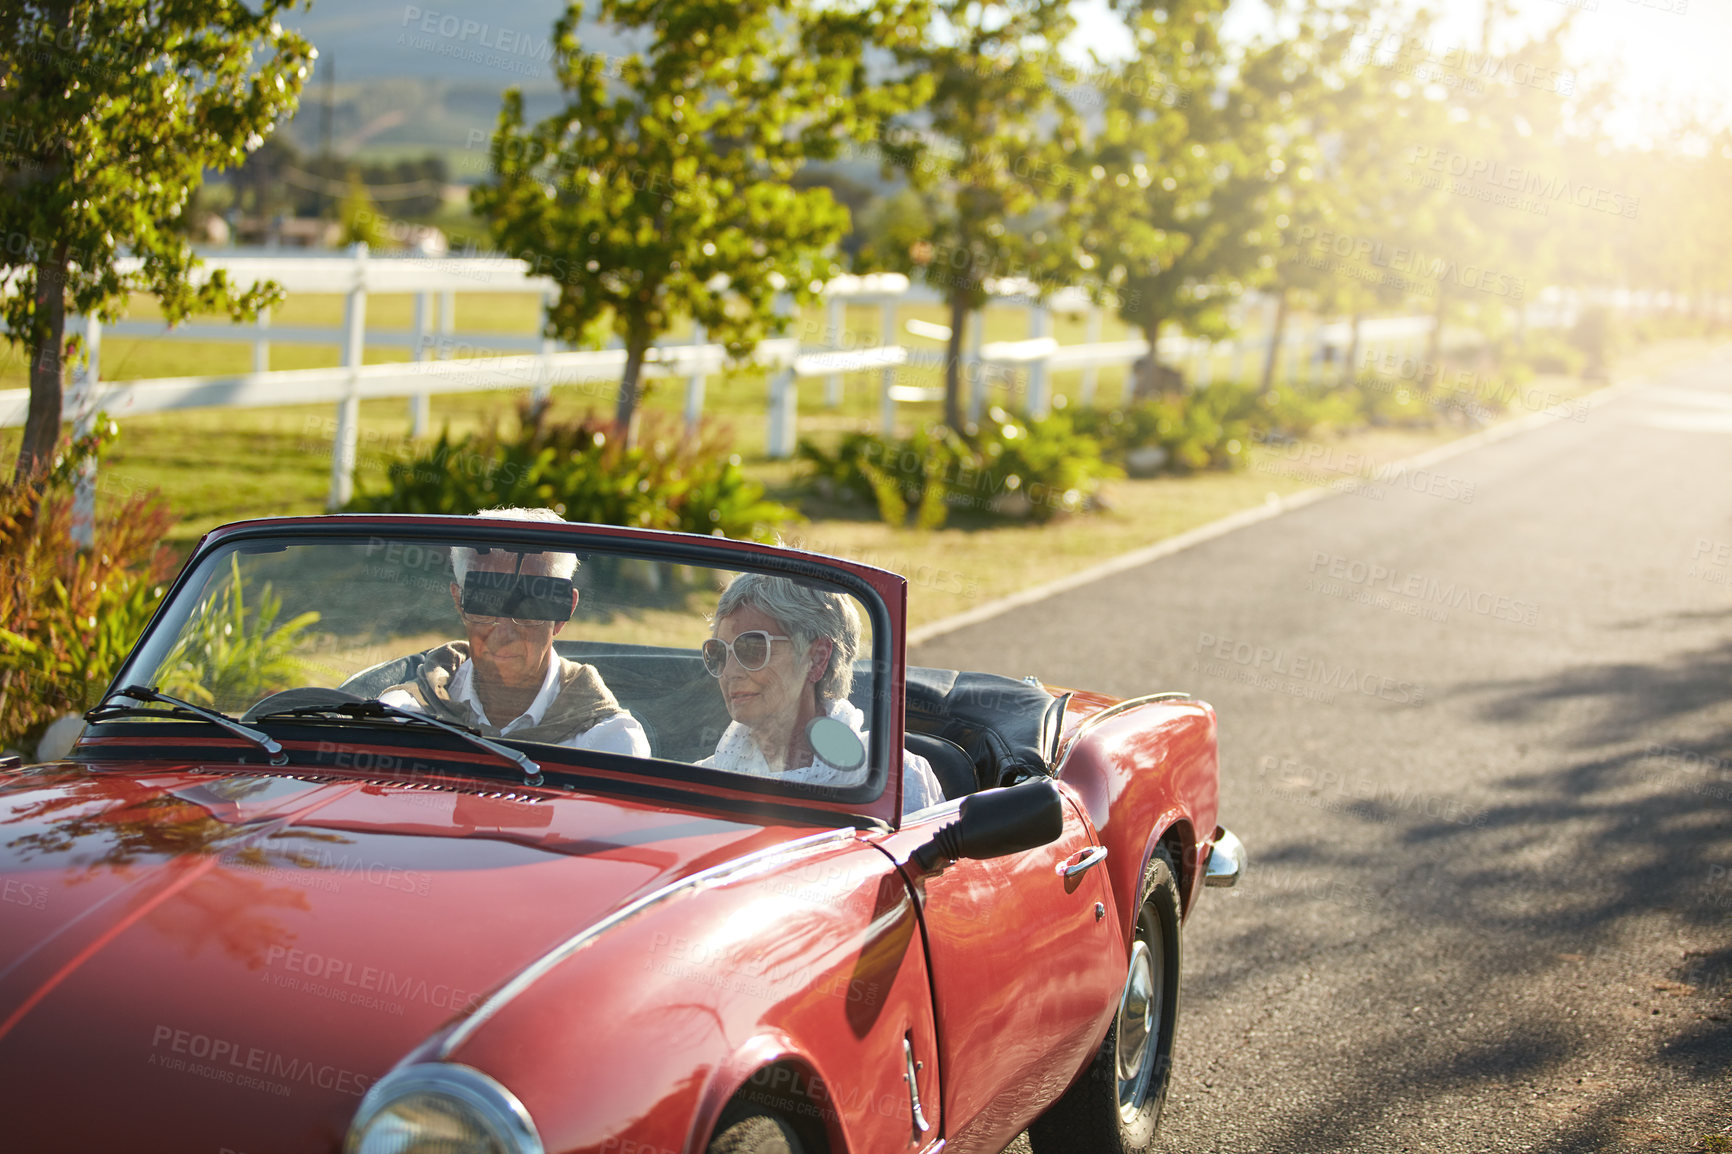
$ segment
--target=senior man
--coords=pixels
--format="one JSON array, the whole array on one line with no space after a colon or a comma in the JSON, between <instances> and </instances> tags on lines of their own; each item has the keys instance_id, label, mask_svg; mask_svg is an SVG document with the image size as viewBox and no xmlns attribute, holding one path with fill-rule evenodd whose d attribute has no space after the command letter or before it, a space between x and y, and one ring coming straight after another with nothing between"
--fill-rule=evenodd
<instances>
[{"instance_id":1,"label":"senior man","mask_svg":"<svg viewBox=\"0 0 1732 1154\"><path fill-rule=\"evenodd\" d=\"M563 658L553 651L553 638L575 609L579 595L572 582L578 563L575 554L452 547L453 580L449 589L467 636L424 652L416 678L381 692L379 701L479 729L483 734L642 757L653 756L643 727L619 704L592 666ZM548 509L493 509L476 514L482 518L565 523Z\"/></svg>"}]
</instances>

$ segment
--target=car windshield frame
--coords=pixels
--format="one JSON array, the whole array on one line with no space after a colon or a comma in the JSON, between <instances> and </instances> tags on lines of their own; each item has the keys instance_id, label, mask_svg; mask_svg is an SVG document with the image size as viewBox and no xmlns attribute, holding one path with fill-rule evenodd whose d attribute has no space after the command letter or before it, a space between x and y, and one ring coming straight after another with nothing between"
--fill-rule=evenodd
<instances>
[{"instance_id":1,"label":"car windshield frame","mask_svg":"<svg viewBox=\"0 0 1732 1154\"><path fill-rule=\"evenodd\" d=\"M872 653L859 655L873 676L864 724L868 731L865 782L843 786L793 785L661 757L640 758L500 737L494 738L526 753L540 763L550 786L575 775L592 780L591 770L633 773L649 782L702 796L717 793L761 798L775 809L814 810L895 825L902 787L902 758L890 756L902 743L903 644L900 631L905 582L899 575L851 562L753 542L611 526L432 515L343 515L313 518L279 518L228 524L206 535L175 579L145 630L110 682L109 693L159 669L191 620L213 579L232 557L312 546L383 541L443 550L453 545L522 545L527 551L570 552L585 558L608 555L740 573L754 572L812 581L854 598L871 632ZM313 718L270 718L249 723L272 730L294 754L297 743L283 731ZM373 723L366 740L388 745L392 731ZM454 766L468 763L473 751L452 742ZM694 614L694 639L709 624ZM86 731L94 738L110 723L101 722ZM483 777L498 779L493 766Z\"/></svg>"}]
</instances>

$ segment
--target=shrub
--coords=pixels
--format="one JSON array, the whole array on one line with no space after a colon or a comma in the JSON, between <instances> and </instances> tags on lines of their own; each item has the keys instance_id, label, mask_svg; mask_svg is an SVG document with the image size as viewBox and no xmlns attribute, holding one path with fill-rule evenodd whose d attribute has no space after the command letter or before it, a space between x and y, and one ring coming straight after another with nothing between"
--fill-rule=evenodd
<instances>
[{"instance_id":1,"label":"shrub","mask_svg":"<svg viewBox=\"0 0 1732 1154\"><path fill-rule=\"evenodd\" d=\"M967 443L946 426L932 426L900 440L890 440L864 431L846 435L833 455L806 439L797 446L796 457L805 466L801 483L816 497L846 504L872 503L882 521L896 526L907 523L911 508L918 528L937 528L948 518L947 489L942 479L961 472L961 462L972 455Z\"/></svg>"},{"instance_id":2,"label":"shrub","mask_svg":"<svg viewBox=\"0 0 1732 1154\"><path fill-rule=\"evenodd\" d=\"M231 577L201 602L163 663L159 689L196 703L226 709L249 705L267 694L309 681L302 661L293 654L305 631L321 618L318 612L308 611L278 625L282 601L267 581L256 591L254 607L248 610L238 556L231 558Z\"/></svg>"},{"instance_id":3,"label":"shrub","mask_svg":"<svg viewBox=\"0 0 1732 1154\"><path fill-rule=\"evenodd\" d=\"M694 442L664 434L648 416L639 447L628 449L611 435L612 424L589 415L563 424L547 421L545 408L520 405L516 434L506 437L496 424L476 434L453 438L448 428L425 450L389 463L383 491L358 491L346 511L466 514L497 506L548 507L571 521L665 529L759 540L771 540L777 527L798 518L794 510L765 498L763 486L745 476L723 437L713 432Z\"/></svg>"},{"instance_id":4,"label":"shrub","mask_svg":"<svg viewBox=\"0 0 1732 1154\"><path fill-rule=\"evenodd\" d=\"M134 494L99 517L94 529L95 548L79 551L72 538L74 480L85 462L97 459L118 428L99 418L98 432L70 443L39 486L17 485L0 490L0 747L28 749L56 716L89 708L109 681L157 606L176 559L160 544L175 520L154 494Z\"/></svg>"},{"instance_id":5,"label":"shrub","mask_svg":"<svg viewBox=\"0 0 1732 1154\"><path fill-rule=\"evenodd\" d=\"M1099 503L1100 482L1120 472L1102 458L1098 440L1078 432L1067 414L1058 413L1033 421L994 408L989 422L972 438L965 438L941 424L922 429L907 438L890 440L865 432L847 435L833 454L808 441L801 441L797 454L805 466L802 481L809 492L822 499L851 503L873 502L882 520L895 525L907 524L911 510L916 527L935 528L944 524L951 512L965 510L986 516L1021 517L1043 522L1060 513L1081 512Z\"/></svg>"},{"instance_id":6,"label":"shrub","mask_svg":"<svg viewBox=\"0 0 1732 1154\"><path fill-rule=\"evenodd\" d=\"M1530 373L1576 375L1584 371L1589 356L1583 348L1559 332L1543 329L1529 330L1520 341L1512 338L1497 342L1491 346L1492 358L1506 374L1520 369Z\"/></svg>"},{"instance_id":7,"label":"shrub","mask_svg":"<svg viewBox=\"0 0 1732 1154\"><path fill-rule=\"evenodd\" d=\"M1179 473L1239 467L1245 460L1244 448L1273 422L1262 401L1250 387L1218 382L1186 393L1162 396L1117 410L1077 410L1072 418L1078 430L1097 439L1105 459L1140 473L1163 467ZM1139 455L1155 464L1138 464ZM1144 456L1150 450L1160 450L1151 458Z\"/></svg>"},{"instance_id":8,"label":"shrub","mask_svg":"<svg viewBox=\"0 0 1732 1154\"><path fill-rule=\"evenodd\" d=\"M1104 460L1099 440L1077 430L1070 414L1058 411L1037 420L1013 416L995 406L973 443L976 461L959 462L958 471L946 478L951 505L969 504L998 514L1021 515L1042 523L1061 513L1082 512L1099 505L1101 481L1123 475L1120 469ZM973 466L972 478L963 468L964 464Z\"/></svg>"}]
</instances>

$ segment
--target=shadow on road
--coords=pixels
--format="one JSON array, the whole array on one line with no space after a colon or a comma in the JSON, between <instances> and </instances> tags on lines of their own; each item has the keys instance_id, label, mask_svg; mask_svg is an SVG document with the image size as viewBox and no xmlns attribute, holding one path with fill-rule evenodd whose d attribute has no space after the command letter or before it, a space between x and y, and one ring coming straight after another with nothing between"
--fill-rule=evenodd
<instances>
[{"instance_id":1,"label":"shadow on road","mask_svg":"<svg viewBox=\"0 0 1732 1154\"><path fill-rule=\"evenodd\" d=\"M1257 858L1238 909L1256 916L1229 918L1186 987L1244 1035L1235 1042L1270 1056L1271 1086L1303 1090L1267 1113L1255 1148L1277 1150L1394 1149L1390 1137L1450 1136L1440 1149L1531 1149L1584 1154L1623 1149L1714 1149L1703 1140L1732 1132L1732 672L1732 642L1681 650L1652 665L1623 662L1578 667L1550 677L1458 684L1452 693L1479 738L1508 736L1507 771L1484 778L1486 801L1437 816L1416 811L1409 797L1291 792L1291 801L1330 810L1322 825L1340 836L1293 837ZM1337 1052L1340 1060L1312 1075L1280 1070L1283 1029L1336 1033L1335 1044L1304 1038L1292 1050ZM1356 950L1402 972L1400 979L1330 989L1327 970ZM1245 1020L1247 1007L1291 1006L1297 1024ZM1463 1145L1464 1131L1499 1115L1508 1123ZM1555 736L1546 749L1516 749L1537 732ZM1308 981L1325 986L1326 994L1307 1002L1300 988Z\"/></svg>"}]
</instances>

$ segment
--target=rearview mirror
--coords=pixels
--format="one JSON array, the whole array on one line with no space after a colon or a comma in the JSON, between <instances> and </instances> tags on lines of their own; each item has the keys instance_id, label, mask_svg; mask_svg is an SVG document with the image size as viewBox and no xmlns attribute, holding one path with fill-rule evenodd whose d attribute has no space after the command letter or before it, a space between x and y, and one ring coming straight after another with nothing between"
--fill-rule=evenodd
<instances>
[{"instance_id":1,"label":"rearview mirror","mask_svg":"<svg viewBox=\"0 0 1732 1154\"><path fill-rule=\"evenodd\" d=\"M931 840L913 851L910 859L924 872L938 872L954 860L995 858L1031 849L1057 840L1063 829L1063 802L1054 784L1047 778L1035 778L1007 788L993 789L971 794L962 801L957 820L942 827Z\"/></svg>"}]
</instances>

